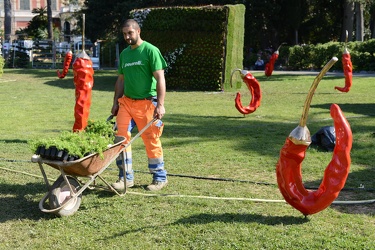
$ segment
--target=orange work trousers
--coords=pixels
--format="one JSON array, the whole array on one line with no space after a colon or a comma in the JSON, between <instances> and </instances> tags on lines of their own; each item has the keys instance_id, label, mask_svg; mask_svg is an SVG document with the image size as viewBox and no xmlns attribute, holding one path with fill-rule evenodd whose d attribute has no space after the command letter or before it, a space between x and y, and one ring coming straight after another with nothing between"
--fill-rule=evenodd
<instances>
[{"instance_id":1,"label":"orange work trousers","mask_svg":"<svg viewBox=\"0 0 375 250\"><path fill-rule=\"evenodd\" d=\"M150 100L135 100L125 97L123 97L118 100L119 104L119 110L116 118L117 126L117 135L122 136L126 138L126 144L131 140L131 131L129 131L129 127L132 119L133 119L139 131L143 129L154 117L155 104ZM141 137L145 146L148 159L148 165L150 172L154 174L154 180L159 181L166 181L166 171L164 170L163 151L160 137L163 131L164 125L161 121L157 121L144 131ZM131 160L131 145L126 150L127 155Z\"/></svg>"}]
</instances>

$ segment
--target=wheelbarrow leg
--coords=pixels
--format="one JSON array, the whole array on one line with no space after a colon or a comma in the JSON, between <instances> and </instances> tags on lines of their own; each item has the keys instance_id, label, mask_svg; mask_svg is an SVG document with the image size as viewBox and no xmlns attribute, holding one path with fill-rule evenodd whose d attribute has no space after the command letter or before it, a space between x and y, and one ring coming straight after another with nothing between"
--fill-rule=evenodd
<instances>
[{"instance_id":1,"label":"wheelbarrow leg","mask_svg":"<svg viewBox=\"0 0 375 250\"><path fill-rule=\"evenodd\" d=\"M126 193L120 193L115 189L103 178L99 175L97 177L101 179L109 188L109 189L117 194L117 195L122 196Z\"/></svg>"},{"instance_id":2,"label":"wheelbarrow leg","mask_svg":"<svg viewBox=\"0 0 375 250\"><path fill-rule=\"evenodd\" d=\"M43 178L47 187L48 190L51 191L51 185L49 183L47 176L45 172L41 161L39 160L38 159L38 164L40 169L43 176Z\"/></svg>"}]
</instances>

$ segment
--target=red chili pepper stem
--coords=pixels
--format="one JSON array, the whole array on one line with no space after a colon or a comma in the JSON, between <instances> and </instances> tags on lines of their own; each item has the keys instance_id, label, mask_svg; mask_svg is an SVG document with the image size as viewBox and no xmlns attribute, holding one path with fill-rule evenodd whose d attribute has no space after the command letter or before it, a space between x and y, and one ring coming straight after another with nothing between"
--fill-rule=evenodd
<instances>
[{"instance_id":1,"label":"red chili pepper stem","mask_svg":"<svg viewBox=\"0 0 375 250\"><path fill-rule=\"evenodd\" d=\"M234 73L237 71L239 71L242 79L243 79L248 72L249 71L239 69L237 68L238 69L234 69L231 74L230 85L232 89L233 85L232 87L232 81Z\"/></svg>"},{"instance_id":2,"label":"red chili pepper stem","mask_svg":"<svg viewBox=\"0 0 375 250\"><path fill-rule=\"evenodd\" d=\"M303 127L306 126L307 121L307 117L310 106L312 99L312 98L319 83L324 76L328 71L338 60L338 58L336 57L332 57L332 58L323 68L314 80L311 86L304 104L304 106L302 114L299 125Z\"/></svg>"},{"instance_id":3,"label":"red chili pepper stem","mask_svg":"<svg viewBox=\"0 0 375 250\"><path fill-rule=\"evenodd\" d=\"M310 132L306 125L307 123L307 119L310 106L312 99L312 98L319 83L324 76L333 65L335 63L338 61L338 57L333 57L323 68L321 71L314 80L311 86L305 101L303 110L302 115L300 119L299 126L298 126L290 133L289 138L294 144L299 145L310 145L311 141L311 139Z\"/></svg>"},{"instance_id":4,"label":"red chili pepper stem","mask_svg":"<svg viewBox=\"0 0 375 250\"><path fill-rule=\"evenodd\" d=\"M343 54L350 54L350 53L347 47L348 39L348 30L346 30L346 36L345 45L344 49Z\"/></svg>"},{"instance_id":5,"label":"red chili pepper stem","mask_svg":"<svg viewBox=\"0 0 375 250\"><path fill-rule=\"evenodd\" d=\"M284 45L288 43L284 42L282 43L281 43L277 49L278 52L283 44Z\"/></svg>"}]
</instances>

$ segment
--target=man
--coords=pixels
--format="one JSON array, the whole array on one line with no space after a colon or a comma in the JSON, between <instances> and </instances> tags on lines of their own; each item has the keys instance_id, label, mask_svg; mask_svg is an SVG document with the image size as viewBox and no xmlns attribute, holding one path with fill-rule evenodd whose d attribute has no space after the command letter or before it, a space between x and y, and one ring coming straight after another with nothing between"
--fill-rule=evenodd
<instances>
[{"instance_id":1,"label":"man","mask_svg":"<svg viewBox=\"0 0 375 250\"><path fill-rule=\"evenodd\" d=\"M125 40L130 46L123 50L120 55L118 69L118 77L115 86L114 104L111 111L113 115L117 115L116 119L118 132L117 135L126 137L126 142L130 141L132 127L134 121L140 132L154 117L160 119L165 115L164 103L166 88L164 73L164 69L167 65L158 48L144 40L140 36L141 31L138 23L133 18L125 21L122 27L123 36ZM145 146L148 158L148 166L149 170L153 175L153 181L146 189L152 191L158 191L167 185L167 173L164 168L163 153L160 137L162 133L164 125L159 119L141 135ZM134 177L132 167L132 161L131 148L129 145L124 155L125 159L117 159L116 162L120 169L118 182L111 184L117 190L125 189L124 174L121 166L124 163L126 167L126 179L127 187L132 187L134 184Z\"/></svg>"},{"instance_id":2,"label":"man","mask_svg":"<svg viewBox=\"0 0 375 250\"><path fill-rule=\"evenodd\" d=\"M264 61L260 58L262 57L258 57L257 61L255 63L255 70L263 70L264 68Z\"/></svg>"}]
</instances>

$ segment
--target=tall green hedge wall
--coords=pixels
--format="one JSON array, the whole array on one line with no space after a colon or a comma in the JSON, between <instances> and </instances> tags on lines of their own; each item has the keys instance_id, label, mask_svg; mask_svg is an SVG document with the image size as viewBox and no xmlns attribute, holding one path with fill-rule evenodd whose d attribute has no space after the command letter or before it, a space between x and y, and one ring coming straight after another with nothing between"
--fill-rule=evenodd
<instances>
[{"instance_id":1,"label":"tall green hedge wall","mask_svg":"<svg viewBox=\"0 0 375 250\"><path fill-rule=\"evenodd\" d=\"M137 20L141 25L141 37L159 48L168 64L165 74L168 89L181 90L216 91L221 91L225 89L230 89L230 79L231 71L236 68L242 68L243 60L244 32L244 19L245 9L244 5L227 5L223 6L181 7L176 7L141 9L137 9L132 11L133 18Z\"/></svg>"}]
</instances>

